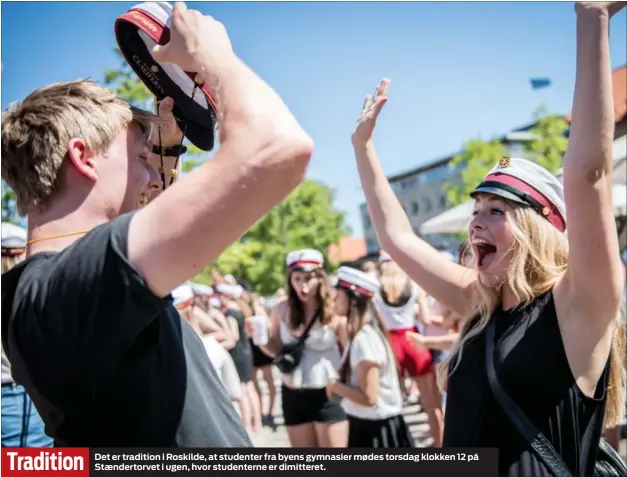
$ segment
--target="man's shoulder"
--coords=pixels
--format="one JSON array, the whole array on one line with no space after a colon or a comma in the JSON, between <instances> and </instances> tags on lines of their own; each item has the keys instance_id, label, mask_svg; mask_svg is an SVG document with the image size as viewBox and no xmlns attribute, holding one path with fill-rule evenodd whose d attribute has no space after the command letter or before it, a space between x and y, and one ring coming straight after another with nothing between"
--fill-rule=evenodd
<instances>
[{"instance_id":1,"label":"man's shoulder","mask_svg":"<svg viewBox=\"0 0 627 477\"><path fill-rule=\"evenodd\" d=\"M10 310L14 309L14 304L20 304L24 297L30 295L33 290L39 290L46 288L49 277L49 272L55 265L55 260L58 256L58 253L48 252L41 252L27 258L21 263L2 275L2 305Z\"/></svg>"}]
</instances>

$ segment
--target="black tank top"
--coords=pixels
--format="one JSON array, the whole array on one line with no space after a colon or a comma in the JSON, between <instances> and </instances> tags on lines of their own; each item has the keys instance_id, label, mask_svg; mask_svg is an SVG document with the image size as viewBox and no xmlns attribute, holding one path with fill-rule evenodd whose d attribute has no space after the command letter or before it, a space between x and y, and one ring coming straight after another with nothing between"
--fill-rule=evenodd
<instances>
[{"instance_id":1,"label":"black tank top","mask_svg":"<svg viewBox=\"0 0 627 477\"><path fill-rule=\"evenodd\" d=\"M597 386L594 398L586 397L576 384L568 363L557 320L552 291L548 292L524 307L505 311L499 308L491 318L496 320L494 361L500 381L504 388L552 444L575 476L588 477L592 475L596 459L596 452L602 432L609 372L609 360ZM550 473L538 459L510 422L493 396L485 371L485 329L464 346L462 357L457 368L449 377L443 443L443 447L499 447L499 475L511 477L551 477Z\"/></svg>"},{"instance_id":2,"label":"black tank top","mask_svg":"<svg viewBox=\"0 0 627 477\"><path fill-rule=\"evenodd\" d=\"M252 349L245 330L245 317L239 310L229 309L225 313L225 317L231 317L235 319L238 326L239 338L235 344L235 346L229 350L229 352L234 362L239 363L248 360L249 362L252 358Z\"/></svg>"}]
</instances>

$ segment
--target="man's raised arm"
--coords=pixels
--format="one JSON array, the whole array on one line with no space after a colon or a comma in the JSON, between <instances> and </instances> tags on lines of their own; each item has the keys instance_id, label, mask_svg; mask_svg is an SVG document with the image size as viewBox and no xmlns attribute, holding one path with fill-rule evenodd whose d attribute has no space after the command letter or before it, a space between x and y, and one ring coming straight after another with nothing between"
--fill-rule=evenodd
<instances>
[{"instance_id":1,"label":"man's raised arm","mask_svg":"<svg viewBox=\"0 0 627 477\"><path fill-rule=\"evenodd\" d=\"M129 231L128 258L143 276L154 293L163 297L180 283L193 276L218 257L221 252L293 190L302 181L313 150L313 143L276 93L234 55L224 26L211 18L186 8L184 4L176 4L174 8L170 43L152 51L157 60L175 63L186 71L197 71L216 97L220 132L220 148L215 157L181 179L133 217Z\"/></svg>"}]
</instances>

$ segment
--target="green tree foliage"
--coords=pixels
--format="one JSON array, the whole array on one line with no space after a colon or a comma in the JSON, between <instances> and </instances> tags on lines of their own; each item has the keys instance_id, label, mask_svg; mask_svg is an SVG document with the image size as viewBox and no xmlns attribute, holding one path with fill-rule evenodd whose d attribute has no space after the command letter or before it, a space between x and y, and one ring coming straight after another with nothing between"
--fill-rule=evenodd
<instances>
[{"instance_id":1,"label":"green tree foliage","mask_svg":"<svg viewBox=\"0 0 627 477\"><path fill-rule=\"evenodd\" d=\"M528 158L532 159L553 173L557 172L562 166L563 158L567 148L568 140L565 134L568 124L563 116L549 115L545 107L541 107L535 114L535 125L530 131L534 139L527 142L524 149Z\"/></svg>"},{"instance_id":2,"label":"green tree foliage","mask_svg":"<svg viewBox=\"0 0 627 477\"><path fill-rule=\"evenodd\" d=\"M328 271L332 272L336 264L329 263L326 256L328 248L331 244L338 243L340 238L351 232L345 222L344 213L333 208L334 193L328 186L312 180L305 180L297 189L249 230L241 239L230 247L220 256L215 265L222 273L229 273L250 283L256 292L263 295L269 295L285 284L285 256L290 251L302 248L313 248L321 251L325 256ZM210 284L210 268L195 278L199 281Z\"/></svg>"},{"instance_id":3,"label":"green tree foliage","mask_svg":"<svg viewBox=\"0 0 627 477\"><path fill-rule=\"evenodd\" d=\"M452 183L447 186L447 197L449 202L454 206L468 201L470 192L472 191L485 175L502 157L506 155L506 150L500 140L484 141L480 139L472 139L465 143L462 151L454 157L450 164L451 167L461 171L461 181L458 183Z\"/></svg>"},{"instance_id":4,"label":"green tree foliage","mask_svg":"<svg viewBox=\"0 0 627 477\"><path fill-rule=\"evenodd\" d=\"M447 189L447 198L452 205L457 205L469 201L469 194L478 184L489 170L504 156L508 155L507 149L500 139L486 141L479 139L472 139L465 143L461 152L453 158L449 166L461 171L459 182L450 184ZM523 145L526 158L533 160L554 173L561 167L568 140L565 134L568 125L563 116L549 115L545 107L540 107L534 114L535 124L529 131L532 138Z\"/></svg>"}]
</instances>

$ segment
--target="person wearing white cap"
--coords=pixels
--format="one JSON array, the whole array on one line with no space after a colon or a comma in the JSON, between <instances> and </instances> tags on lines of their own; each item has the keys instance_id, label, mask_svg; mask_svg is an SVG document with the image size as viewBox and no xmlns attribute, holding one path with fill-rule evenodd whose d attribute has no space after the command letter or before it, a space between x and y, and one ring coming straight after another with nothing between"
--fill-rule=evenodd
<instances>
[{"instance_id":1,"label":"person wearing white cap","mask_svg":"<svg viewBox=\"0 0 627 477\"><path fill-rule=\"evenodd\" d=\"M348 267L340 267L337 272L335 304L337 314L347 317L350 342L345 350L340 372L340 379L330 381L326 388L329 396L340 395L343 399L343 406L348 416L349 424L348 448L414 448L414 441L402 413L403 403L396 360L382 320L375 307L373 298L380 288L377 280L364 272Z\"/></svg>"},{"instance_id":2,"label":"person wearing white cap","mask_svg":"<svg viewBox=\"0 0 627 477\"><path fill-rule=\"evenodd\" d=\"M352 138L367 204L381 245L425 291L462 317L460 338L441 368L441 382L448 390L443 443L445 447L499 447L499 475L596 475L597 460L613 467L616 475L626 475L618 454L612 465L607 446L598 447L604 426L616 425L625 414L625 330L620 321L620 302L624 284L617 255L618 244L612 204L612 187L614 119L609 44L609 19L626 5L622 2L576 3L577 57L575 89L568 148L564 158L563 184L533 161L504 157L474 190L474 212L468 231L476 266L470 270L447 260L414 233L377 160L372 138L377 116L388 99L389 80L384 81L365 105ZM528 436L543 440L542 449L531 441ZM518 417L510 419L514 405Z\"/></svg>"},{"instance_id":3,"label":"person wearing white cap","mask_svg":"<svg viewBox=\"0 0 627 477\"><path fill-rule=\"evenodd\" d=\"M208 357L211 364L219 377L236 410L240 412L241 389L240 382L235 366L227 350L210 333L215 328L206 326L207 324L206 320L198 319L195 308L194 300L197 292L208 292L210 287L202 285L191 283L181 285L172 291L173 303L181 316L188 322L201 339Z\"/></svg>"},{"instance_id":4,"label":"person wearing white cap","mask_svg":"<svg viewBox=\"0 0 627 477\"><path fill-rule=\"evenodd\" d=\"M178 2L167 20L168 42L149 51L155 61L175 65L184 71L199 73L195 78L215 94L220 147L214 158L182 177L155 200L137 210L162 183L151 163L158 130L167 120L136 109L93 81L74 81L52 84L35 91L2 115L1 167L2 177L16 193L18 213L28 216L29 236L28 259L3 277L3 307L8 324L2 337L16 381L25 385L57 446L144 447L247 447L252 445L213 369L198 368L205 350L190 326L182 321L171 304L170 291L216 259L219 254L301 183L313 151L313 142L274 90L236 56L223 24Z\"/></svg>"},{"instance_id":5,"label":"person wearing white cap","mask_svg":"<svg viewBox=\"0 0 627 477\"><path fill-rule=\"evenodd\" d=\"M433 447L440 447L442 442L443 422L443 415L440 394L438 390L436 376L430 351L426 349L414 347L408 339L408 334L416 331L417 321L417 316L426 314L428 305L426 295L391 258L387 253L382 252L380 256L380 290L377 290L375 298L378 307L381 312L383 321L389 333L392 348L398 364L401 378L410 377L412 385L405 388L407 397L410 398L413 385L417 388L420 398L420 403L427 416Z\"/></svg>"},{"instance_id":6,"label":"person wearing white cap","mask_svg":"<svg viewBox=\"0 0 627 477\"><path fill-rule=\"evenodd\" d=\"M347 340L346 321L335 314L334 305L329 289L329 280L323 268L324 258L321 252L311 249L291 251L286 257L287 273L287 299L278 300L273 307L267 344L259 347L267 354L276 358L274 362L282 373L281 403L285 424L292 447L345 447L348 437L348 423L339 398L327 399L326 386L329 380L336 378L341 359L340 346L344 346Z\"/></svg>"},{"instance_id":7,"label":"person wearing white cap","mask_svg":"<svg viewBox=\"0 0 627 477\"><path fill-rule=\"evenodd\" d=\"M194 294L191 286L188 282L175 288L171 293L174 307L178 310L181 315L188 323L193 319L192 308L194 301Z\"/></svg>"},{"instance_id":8,"label":"person wearing white cap","mask_svg":"<svg viewBox=\"0 0 627 477\"><path fill-rule=\"evenodd\" d=\"M27 231L23 228L8 222L2 222L1 227L2 255L2 273L4 273L23 260L25 256L27 237Z\"/></svg>"},{"instance_id":9,"label":"person wearing white cap","mask_svg":"<svg viewBox=\"0 0 627 477\"><path fill-rule=\"evenodd\" d=\"M227 319L222 312L220 300L216 296L212 287L206 285L194 283L190 283L194 294L193 320L199 324L203 330L203 336L210 335L223 347L227 350L232 349L235 345L236 339ZM212 299L216 306L211 305Z\"/></svg>"},{"instance_id":10,"label":"person wearing white cap","mask_svg":"<svg viewBox=\"0 0 627 477\"><path fill-rule=\"evenodd\" d=\"M1 422L2 434L2 447L52 447L53 443L52 439L46 435L43 422L30 397L22 385L15 382L11 372L11 365L2 345L1 354L1 384L2 388L1 399L2 418ZM26 230L14 224L2 222L2 231L1 250L2 273L7 272L24 259L27 236Z\"/></svg>"}]
</instances>

